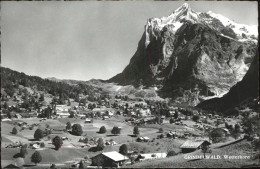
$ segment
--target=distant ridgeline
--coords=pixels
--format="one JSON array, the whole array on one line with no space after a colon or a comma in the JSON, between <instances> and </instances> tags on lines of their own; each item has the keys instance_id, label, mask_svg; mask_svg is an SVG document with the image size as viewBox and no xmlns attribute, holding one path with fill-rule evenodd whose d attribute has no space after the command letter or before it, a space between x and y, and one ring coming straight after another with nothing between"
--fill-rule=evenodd
<instances>
[{"instance_id":1,"label":"distant ridgeline","mask_svg":"<svg viewBox=\"0 0 260 169\"><path fill-rule=\"evenodd\" d=\"M42 91L46 93L52 94L54 96L58 96L67 99L69 98L78 99L79 95L79 94L90 95L94 93L94 89L93 87L88 85L83 82L78 81L76 85L76 81L71 81L75 84L70 84L66 82L60 81L61 82L44 79L43 79L37 76L31 76L12 70L8 68L1 67L1 96L6 95L10 96L11 98L17 91L18 88L19 90L19 85L30 88L34 91Z\"/></svg>"}]
</instances>

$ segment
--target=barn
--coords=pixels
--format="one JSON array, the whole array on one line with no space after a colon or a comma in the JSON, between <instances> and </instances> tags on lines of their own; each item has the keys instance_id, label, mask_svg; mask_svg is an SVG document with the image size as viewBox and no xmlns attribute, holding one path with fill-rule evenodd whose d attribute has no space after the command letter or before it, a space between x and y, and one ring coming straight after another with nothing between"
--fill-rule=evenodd
<instances>
[{"instance_id":1,"label":"barn","mask_svg":"<svg viewBox=\"0 0 260 169\"><path fill-rule=\"evenodd\" d=\"M204 145L209 146L211 143L205 140L188 140L185 142L180 146L182 153L187 153L192 152L198 149L202 149L200 148Z\"/></svg>"},{"instance_id":2,"label":"barn","mask_svg":"<svg viewBox=\"0 0 260 169\"><path fill-rule=\"evenodd\" d=\"M92 163L91 166L95 166L110 167L117 167L121 166L127 161L129 161L129 158L115 151L111 151L113 152L104 152L95 156L90 159L92 159Z\"/></svg>"}]
</instances>

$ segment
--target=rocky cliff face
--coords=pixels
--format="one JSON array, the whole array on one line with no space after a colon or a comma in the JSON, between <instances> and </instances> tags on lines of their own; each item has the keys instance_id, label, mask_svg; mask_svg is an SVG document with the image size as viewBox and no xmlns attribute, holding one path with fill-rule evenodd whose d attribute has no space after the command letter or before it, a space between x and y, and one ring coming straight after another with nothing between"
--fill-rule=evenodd
<instances>
[{"instance_id":1,"label":"rocky cliff face","mask_svg":"<svg viewBox=\"0 0 260 169\"><path fill-rule=\"evenodd\" d=\"M111 82L116 82L122 85L132 84L136 86L142 85L149 86L155 86L159 88L159 94L163 97L171 97L177 100L184 97L185 93L189 97L194 99L187 101L194 105L198 103L202 100L212 96L220 96L224 94L235 84L242 79L251 63L252 59L256 52L257 34L257 26L249 26L235 23L224 16L212 12L202 13L193 11L188 4L184 4L167 17L157 18L152 18L148 20L144 33L138 45L137 51L131 59L129 65L119 74L109 80ZM180 99L180 103L186 99Z\"/></svg>"},{"instance_id":2,"label":"rocky cliff face","mask_svg":"<svg viewBox=\"0 0 260 169\"><path fill-rule=\"evenodd\" d=\"M222 97L220 98L215 98L207 100L199 104L198 107L205 109L211 110L224 111L228 109L232 108L237 105L248 99L253 99L259 97L259 55L255 55L253 62L252 62L250 67L243 79L231 88L229 92Z\"/></svg>"}]
</instances>

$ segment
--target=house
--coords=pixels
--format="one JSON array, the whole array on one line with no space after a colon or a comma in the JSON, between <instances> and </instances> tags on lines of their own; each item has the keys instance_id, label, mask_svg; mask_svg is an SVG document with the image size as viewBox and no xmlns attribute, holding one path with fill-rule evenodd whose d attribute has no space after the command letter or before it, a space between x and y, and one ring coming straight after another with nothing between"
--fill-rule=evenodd
<instances>
[{"instance_id":1,"label":"house","mask_svg":"<svg viewBox=\"0 0 260 169\"><path fill-rule=\"evenodd\" d=\"M176 134L176 132L169 131L171 132L167 133L167 137L171 138L175 138Z\"/></svg>"},{"instance_id":2,"label":"house","mask_svg":"<svg viewBox=\"0 0 260 169\"><path fill-rule=\"evenodd\" d=\"M62 105L56 105L56 112L68 112L71 107L70 106Z\"/></svg>"},{"instance_id":3,"label":"house","mask_svg":"<svg viewBox=\"0 0 260 169\"><path fill-rule=\"evenodd\" d=\"M32 148L35 149L39 149L40 147L40 145L36 143L32 145Z\"/></svg>"},{"instance_id":4,"label":"house","mask_svg":"<svg viewBox=\"0 0 260 169\"><path fill-rule=\"evenodd\" d=\"M165 119L165 118L164 114L162 117L161 115L161 119Z\"/></svg>"},{"instance_id":5,"label":"house","mask_svg":"<svg viewBox=\"0 0 260 169\"><path fill-rule=\"evenodd\" d=\"M4 168L4 169L11 168L9 169L19 168L19 167L13 164L10 164L5 167Z\"/></svg>"},{"instance_id":6,"label":"house","mask_svg":"<svg viewBox=\"0 0 260 169\"><path fill-rule=\"evenodd\" d=\"M156 159L165 158L167 157L167 153L149 153L145 154L141 154L136 158L141 157L143 157L137 160L137 161L152 160Z\"/></svg>"},{"instance_id":7,"label":"house","mask_svg":"<svg viewBox=\"0 0 260 169\"><path fill-rule=\"evenodd\" d=\"M87 118L85 119L85 123L91 123L91 119Z\"/></svg>"},{"instance_id":8,"label":"house","mask_svg":"<svg viewBox=\"0 0 260 169\"><path fill-rule=\"evenodd\" d=\"M23 117L19 114L15 114L15 116L17 119L21 119Z\"/></svg>"},{"instance_id":9,"label":"house","mask_svg":"<svg viewBox=\"0 0 260 169\"><path fill-rule=\"evenodd\" d=\"M225 133L226 137L228 135L230 135L230 131L226 128L221 128Z\"/></svg>"},{"instance_id":10,"label":"house","mask_svg":"<svg viewBox=\"0 0 260 169\"><path fill-rule=\"evenodd\" d=\"M110 117L114 115L114 113L110 111L108 111L107 113L107 117L108 116Z\"/></svg>"},{"instance_id":11,"label":"house","mask_svg":"<svg viewBox=\"0 0 260 169\"><path fill-rule=\"evenodd\" d=\"M188 153L196 150L199 149L204 145L209 146L211 143L205 140L188 140L185 142L180 146L182 153Z\"/></svg>"},{"instance_id":12,"label":"house","mask_svg":"<svg viewBox=\"0 0 260 169\"><path fill-rule=\"evenodd\" d=\"M140 109L139 112L142 117L145 117L151 115L151 113L150 109Z\"/></svg>"},{"instance_id":13,"label":"house","mask_svg":"<svg viewBox=\"0 0 260 169\"><path fill-rule=\"evenodd\" d=\"M105 120L109 119L109 116L103 116L103 120Z\"/></svg>"},{"instance_id":14,"label":"house","mask_svg":"<svg viewBox=\"0 0 260 169\"><path fill-rule=\"evenodd\" d=\"M143 137L139 137L135 140L138 142L143 142L144 140L144 138Z\"/></svg>"},{"instance_id":15,"label":"house","mask_svg":"<svg viewBox=\"0 0 260 169\"><path fill-rule=\"evenodd\" d=\"M214 115L214 118L219 118L219 115Z\"/></svg>"},{"instance_id":16,"label":"house","mask_svg":"<svg viewBox=\"0 0 260 169\"><path fill-rule=\"evenodd\" d=\"M129 158L115 151L111 151L113 152L104 152L95 156L90 159L92 159L92 163L91 166L95 166L110 167L119 167L123 165L126 161L129 161Z\"/></svg>"},{"instance_id":17,"label":"house","mask_svg":"<svg viewBox=\"0 0 260 169\"><path fill-rule=\"evenodd\" d=\"M144 142L148 142L149 141L149 137L145 136L144 138L143 136Z\"/></svg>"},{"instance_id":18,"label":"house","mask_svg":"<svg viewBox=\"0 0 260 169\"><path fill-rule=\"evenodd\" d=\"M66 118L70 116L70 113L62 112L57 112L57 116L60 118Z\"/></svg>"}]
</instances>

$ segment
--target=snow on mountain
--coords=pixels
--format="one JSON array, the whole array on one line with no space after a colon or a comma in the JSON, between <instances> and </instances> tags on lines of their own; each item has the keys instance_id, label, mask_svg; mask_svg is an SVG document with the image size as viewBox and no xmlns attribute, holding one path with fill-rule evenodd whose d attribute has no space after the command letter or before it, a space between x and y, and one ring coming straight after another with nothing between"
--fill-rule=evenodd
<instances>
[{"instance_id":1,"label":"snow on mountain","mask_svg":"<svg viewBox=\"0 0 260 169\"><path fill-rule=\"evenodd\" d=\"M229 27L238 35L239 39L256 39L258 35L258 26L256 25L248 25L235 23L235 22L220 14L216 14L211 11L210 11L206 13L208 14L213 18L215 18L219 20L225 27ZM247 36L243 36L244 33Z\"/></svg>"},{"instance_id":2,"label":"snow on mountain","mask_svg":"<svg viewBox=\"0 0 260 169\"><path fill-rule=\"evenodd\" d=\"M145 46L147 47L150 42L152 38L157 38L161 31L166 26L171 26L171 32L175 34L176 31L183 25L184 21L189 21L193 23L202 23L207 25L214 29L215 25L220 23L224 26L222 27L230 28L233 30L236 35L238 40L242 42L247 41L252 41L257 44L258 36L258 26L256 25L248 25L235 23L235 22L220 14L216 14L211 11L205 13L197 12L193 11L187 3L184 3L184 4L173 12L173 13L166 17L158 18L152 18L148 19L148 21L145 27L145 33L146 37ZM215 29L222 26L221 25L216 27Z\"/></svg>"}]
</instances>

